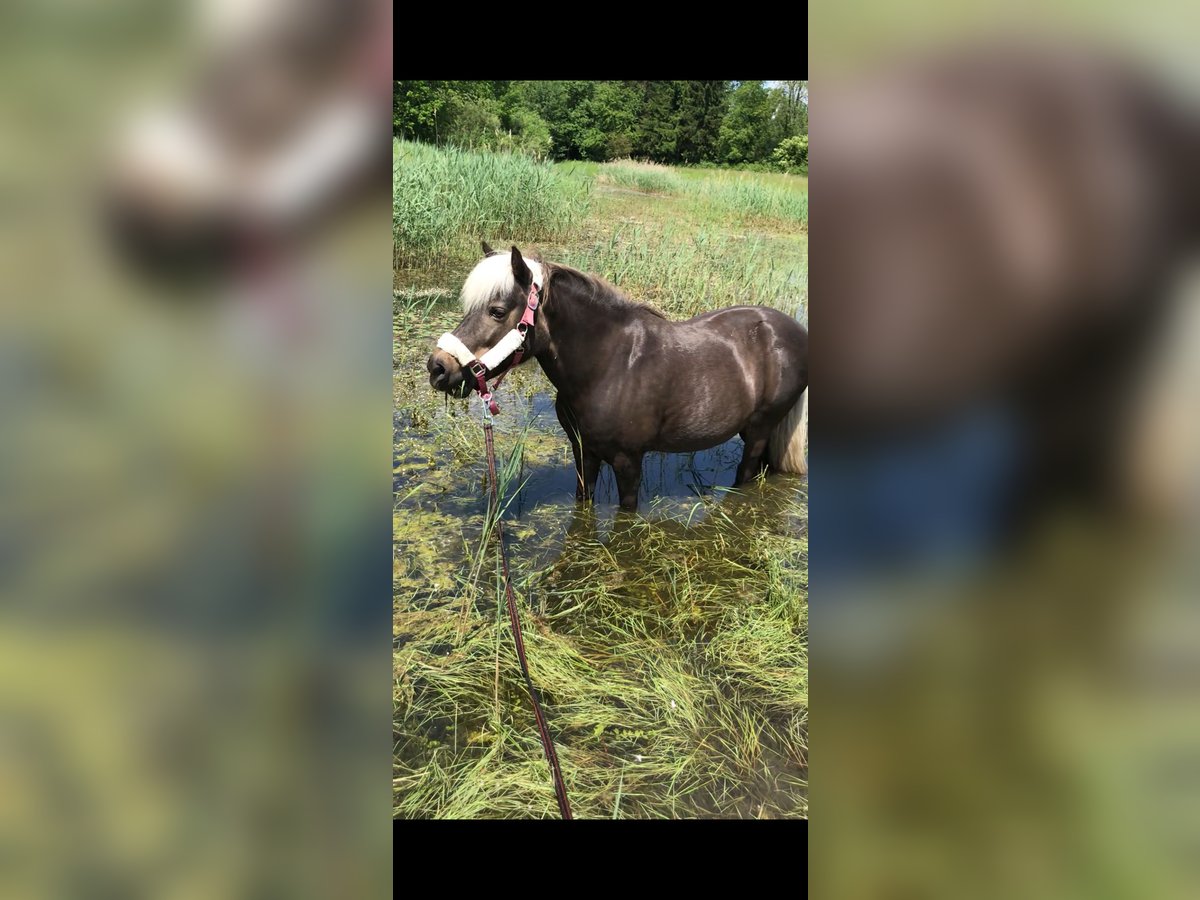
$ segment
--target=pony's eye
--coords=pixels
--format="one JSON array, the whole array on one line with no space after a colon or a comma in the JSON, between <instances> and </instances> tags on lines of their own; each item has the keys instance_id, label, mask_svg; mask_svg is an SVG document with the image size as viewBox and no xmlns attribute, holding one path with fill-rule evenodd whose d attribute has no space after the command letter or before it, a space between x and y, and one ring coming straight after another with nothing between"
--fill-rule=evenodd
<instances>
[{"instance_id":1,"label":"pony's eye","mask_svg":"<svg viewBox=\"0 0 1200 900\"><path fill-rule=\"evenodd\" d=\"M490 309L490 315L497 320L502 320L506 314L506 310L503 308L495 307Z\"/></svg>"}]
</instances>

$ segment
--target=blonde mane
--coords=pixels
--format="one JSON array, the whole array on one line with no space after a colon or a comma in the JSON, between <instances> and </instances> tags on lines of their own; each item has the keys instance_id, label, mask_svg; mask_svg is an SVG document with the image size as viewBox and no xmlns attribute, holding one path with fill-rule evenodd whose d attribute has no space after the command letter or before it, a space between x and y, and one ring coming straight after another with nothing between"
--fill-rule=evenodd
<instances>
[{"instance_id":1,"label":"blonde mane","mask_svg":"<svg viewBox=\"0 0 1200 900\"><path fill-rule=\"evenodd\" d=\"M498 253L481 260L467 278L462 290L460 299L464 313L470 313L486 305L494 298L511 292L515 286L515 279L512 271L511 256L507 253ZM544 273L542 265L536 261L523 257L533 276L535 282L540 285L544 285Z\"/></svg>"}]
</instances>

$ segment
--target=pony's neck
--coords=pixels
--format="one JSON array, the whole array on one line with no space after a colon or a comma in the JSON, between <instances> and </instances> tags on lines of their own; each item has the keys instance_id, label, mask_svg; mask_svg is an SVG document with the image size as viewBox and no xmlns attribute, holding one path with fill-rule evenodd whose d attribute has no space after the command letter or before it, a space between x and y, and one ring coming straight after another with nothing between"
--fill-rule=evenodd
<instances>
[{"instance_id":1,"label":"pony's neck","mask_svg":"<svg viewBox=\"0 0 1200 900\"><path fill-rule=\"evenodd\" d=\"M569 399L579 393L585 385L594 383L596 370L608 363L607 356L611 355L612 341L606 338L620 327L630 311L603 303L596 295L597 285L584 276L569 270L558 269L548 273L549 299L544 308L544 318L548 334L548 345L535 356L552 384Z\"/></svg>"}]
</instances>

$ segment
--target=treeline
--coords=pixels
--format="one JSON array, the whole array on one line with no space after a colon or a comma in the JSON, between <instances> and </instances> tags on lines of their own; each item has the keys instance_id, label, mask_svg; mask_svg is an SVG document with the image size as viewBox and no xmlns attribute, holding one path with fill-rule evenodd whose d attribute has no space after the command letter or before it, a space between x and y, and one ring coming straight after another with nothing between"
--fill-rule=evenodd
<instances>
[{"instance_id":1,"label":"treeline","mask_svg":"<svg viewBox=\"0 0 1200 900\"><path fill-rule=\"evenodd\" d=\"M601 161L632 156L668 164L713 164L807 172L808 116L808 81L407 81L395 81L394 86L393 128L395 136L432 143L519 151L541 158L594 160Z\"/></svg>"}]
</instances>

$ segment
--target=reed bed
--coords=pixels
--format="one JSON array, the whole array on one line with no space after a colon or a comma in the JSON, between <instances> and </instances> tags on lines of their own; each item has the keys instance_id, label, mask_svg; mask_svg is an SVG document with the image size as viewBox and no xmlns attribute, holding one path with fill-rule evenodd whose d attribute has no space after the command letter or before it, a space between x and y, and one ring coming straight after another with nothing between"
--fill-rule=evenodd
<instances>
[{"instance_id":1,"label":"reed bed","mask_svg":"<svg viewBox=\"0 0 1200 900\"><path fill-rule=\"evenodd\" d=\"M772 173L749 173L702 169L682 170L651 163L622 160L601 165L595 177L599 182L655 194L680 196L691 202L701 217L716 218L741 222L775 223L782 226L807 226L808 214L807 179Z\"/></svg>"},{"instance_id":2,"label":"reed bed","mask_svg":"<svg viewBox=\"0 0 1200 900\"><path fill-rule=\"evenodd\" d=\"M427 262L432 258L445 257L457 251L475 253L482 235L504 235L507 239L533 241L562 239L572 234L586 214L589 204L588 182L569 178L553 166L519 154L463 150L450 147L441 148L396 139L393 143L393 225L394 263L398 268Z\"/></svg>"},{"instance_id":3,"label":"reed bed","mask_svg":"<svg viewBox=\"0 0 1200 900\"><path fill-rule=\"evenodd\" d=\"M781 222L807 226L808 216L808 190L801 190L796 187L774 185L750 174L739 174L734 176L714 177L694 183L693 195L713 209L736 215L742 220L776 220Z\"/></svg>"},{"instance_id":4,"label":"reed bed","mask_svg":"<svg viewBox=\"0 0 1200 900\"><path fill-rule=\"evenodd\" d=\"M602 165L598 177L603 182L651 193L663 193L676 194L685 190L686 184L671 167L652 163L629 160L622 160Z\"/></svg>"},{"instance_id":5,"label":"reed bed","mask_svg":"<svg viewBox=\"0 0 1200 900\"><path fill-rule=\"evenodd\" d=\"M587 272L598 273L637 300L653 303L672 317L685 318L720 307L741 304L770 305L807 321L807 260L803 254L782 254L768 235L735 236L721 229L666 224L662 226L619 224L599 239L565 248L558 260Z\"/></svg>"}]
</instances>

